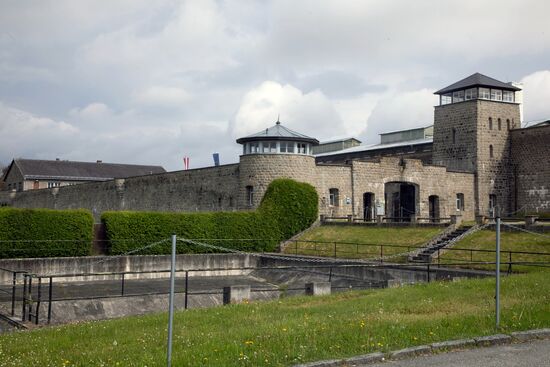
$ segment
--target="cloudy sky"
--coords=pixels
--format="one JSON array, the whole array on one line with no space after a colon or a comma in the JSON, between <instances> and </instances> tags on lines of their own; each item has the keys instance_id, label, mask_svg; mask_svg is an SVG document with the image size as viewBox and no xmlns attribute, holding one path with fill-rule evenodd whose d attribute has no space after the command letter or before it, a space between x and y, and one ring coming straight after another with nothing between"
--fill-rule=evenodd
<instances>
[{"instance_id":1,"label":"cloudy sky","mask_svg":"<svg viewBox=\"0 0 550 367\"><path fill-rule=\"evenodd\" d=\"M183 169L182 156L190 156L192 168L212 165L212 152L220 152L222 164L237 162L240 148L235 139L273 125L279 113L281 121L290 128L322 140L353 136L367 143L377 142L379 132L432 124L433 119L434 91L478 71L503 81L524 82L524 121L550 118L550 29L548 25L550 1L535 1L343 1L244 1L54 0L4 0L0 2L0 165L16 157L113 162L162 165L169 170Z\"/></svg>"}]
</instances>

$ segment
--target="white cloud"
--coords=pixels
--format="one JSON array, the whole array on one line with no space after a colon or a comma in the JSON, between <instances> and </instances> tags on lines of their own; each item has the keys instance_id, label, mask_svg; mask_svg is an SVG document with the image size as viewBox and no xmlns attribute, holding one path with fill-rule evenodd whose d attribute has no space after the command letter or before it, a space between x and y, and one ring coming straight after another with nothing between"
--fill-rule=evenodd
<instances>
[{"instance_id":1,"label":"white cloud","mask_svg":"<svg viewBox=\"0 0 550 367\"><path fill-rule=\"evenodd\" d=\"M266 81L246 93L235 117L233 131L234 136L239 137L251 134L274 124L279 114L282 123L287 127L298 132L318 138L325 138L335 132L342 123L341 119L332 103L324 94L317 90L305 94L294 86L288 84L282 85L273 81Z\"/></svg>"},{"instance_id":2,"label":"white cloud","mask_svg":"<svg viewBox=\"0 0 550 367\"><path fill-rule=\"evenodd\" d=\"M523 85L524 121L528 121L546 119L550 119L550 70L541 70L524 77L521 81Z\"/></svg>"},{"instance_id":3,"label":"white cloud","mask_svg":"<svg viewBox=\"0 0 550 367\"><path fill-rule=\"evenodd\" d=\"M433 107L437 102L437 97L433 95L433 90L425 89L407 92L393 92L385 94L377 103L368 119L366 134L361 137L363 141L369 143L374 143L379 142L378 134L390 131L426 126L433 124Z\"/></svg>"},{"instance_id":4,"label":"white cloud","mask_svg":"<svg viewBox=\"0 0 550 367\"><path fill-rule=\"evenodd\" d=\"M70 124L62 121L55 121L49 118L37 116L22 110L8 106L0 101L0 162L5 162L17 157L40 158L46 158L59 157L68 150L76 148L80 137L78 129Z\"/></svg>"},{"instance_id":5,"label":"white cloud","mask_svg":"<svg viewBox=\"0 0 550 367\"><path fill-rule=\"evenodd\" d=\"M112 110L104 103L94 102L80 109L78 108L72 109L69 114L74 117L81 118L88 120L94 120L100 118L104 118L112 114Z\"/></svg>"},{"instance_id":6,"label":"white cloud","mask_svg":"<svg viewBox=\"0 0 550 367\"><path fill-rule=\"evenodd\" d=\"M168 168L181 168L180 156L190 155L194 166L211 163L211 152L220 150L224 162L236 161L239 148L233 139L268 127L281 115L281 121L290 128L322 140L357 135L367 141L378 141L378 132L432 124L433 91L478 71L504 81L524 79L526 120L548 117L548 72L547 61L550 57L550 33L547 24L550 2L538 1L483 1L465 0L455 4L440 1L408 2L327 0L322 2L176 1L116 0L105 2L90 0L47 0L2 3L0 16L0 99L4 116L10 109L10 119L0 121L0 128L7 133L7 121L25 121L25 128L9 126L9 142L0 147L2 157L16 155L54 157L58 155L72 159L164 164ZM18 111L26 117L16 120L13 111Z\"/></svg>"},{"instance_id":7,"label":"white cloud","mask_svg":"<svg viewBox=\"0 0 550 367\"><path fill-rule=\"evenodd\" d=\"M166 107L170 108L179 107L183 107L185 103L189 101L191 97L189 93L182 88L159 86L153 86L135 93L135 99L137 103L155 107Z\"/></svg>"}]
</instances>

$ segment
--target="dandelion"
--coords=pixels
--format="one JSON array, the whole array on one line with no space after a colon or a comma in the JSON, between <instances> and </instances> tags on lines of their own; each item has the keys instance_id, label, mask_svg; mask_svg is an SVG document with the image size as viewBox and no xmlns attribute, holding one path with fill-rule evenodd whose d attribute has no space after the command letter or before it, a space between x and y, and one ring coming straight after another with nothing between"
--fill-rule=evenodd
<instances>
[{"instance_id":1,"label":"dandelion","mask_svg":"<svg viewBox=\"0 0 550 367\"><path fill-rule=\"evenodd\" d=\"M251 340L246 340L244 343L244 344L249 346L254 344L255 343Z\"/></svg>"}]
</instances>

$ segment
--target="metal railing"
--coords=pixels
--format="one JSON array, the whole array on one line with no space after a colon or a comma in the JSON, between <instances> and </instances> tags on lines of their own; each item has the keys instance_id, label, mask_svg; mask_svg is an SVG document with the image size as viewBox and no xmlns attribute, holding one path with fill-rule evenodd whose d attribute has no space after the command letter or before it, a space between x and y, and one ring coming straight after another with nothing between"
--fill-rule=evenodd
<instances>
[{"instance_id":1,"label":"metal railing","mask_svg":"<svg viewBox=\"0 0 550 367\"><path fill-rule=\"evenodd\" d=\"M417 245L378 244L370 243L343 242L327 241L298 240L289 240L285 252L297 255L307 255L329 257L337 259L346 258L356 258L369 260L369 258L384 265L386 256L391 256L391 263L394 263L398 255L406 258L409 253L415 250L424 249L426 246ZM474 259L474 254L495 254L496 250L480 249L470 249L457 247L441 248L434 252L433 259L439 267L442 263L442 251L449 253L465 252L469 254L468 260L446 256L444 261L459 262L473 264L484 261L480 259ZM509 260L502 263L508 265L509 269L508 271L512 273L512 265L521 263L514 260L513 256L527 256L540 257L544 260L540 264L550 264L550 252L513 251L509 250L501 250L500 253ZM369 251L364 251L364 249L373 249ZM300 244L306 245L301 247Z\"/></svg>"},{"instance_id":2,"label":"metal railing","mask_svg":"<svg viewBox=\"0 0 550 367\"><path fill-rule=\"evenodd\" d=\"M24 273L23 283L13 287L11 294L13 300L17 291L22 291L21 302L21 320L39 324L42 307L46 307L46 323L51 324L53 303L63 301L71 301L112 298L163 295L168 294L170 289L154 291L140 291L128 292L128 286L135 282L158 279L167 280L170 270L135 271L90 273L70 273L50 275L43 275ZM352 264L334 265L318 265L226 268L176 270L185 283L174 292L184 295L184 309L189 309L189 296L208 295L223 295L223 288L218 288L203 290L190 290L190 280L202 278L189 275L193 273L239 272L261 270L298 271L327 277L329 282L336 277L362 283L360 287L354 286L353 289L363 289L380 288L384 286L383 282L360 278L347 274L337 273L338 269L353 267L365 267L371 265ZM106 284L105 278L110 276L114 278L109 289L94 286L95 292L84 291L79 294L78 287L82 287L83 282L66 282L56 281L56 279L69 278L79 278L101 277L101 281L90 280L90 284ZM305 287L277 288L256 287L251 289L251 293L266 292L277 292L281 293L292 292L305 292ZM62 284L65 292L73 287L74 291L72 295L57 295L56 287ZM166 276L154 278L132 278L137 275L154 275L157 274L166 274ZM332 289L337 290L350 289L350 286L344 287L333 286ZM112 287L115 281L119 284L117 288ZM12 316L16 316L15 312L15 301Z\"/></svg>"}]
</instances>

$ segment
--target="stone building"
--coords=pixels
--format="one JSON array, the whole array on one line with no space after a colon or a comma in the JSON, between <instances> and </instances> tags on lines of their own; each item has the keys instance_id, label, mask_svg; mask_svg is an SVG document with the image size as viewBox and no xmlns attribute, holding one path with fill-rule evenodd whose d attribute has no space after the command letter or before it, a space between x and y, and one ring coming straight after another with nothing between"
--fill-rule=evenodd
<instances>
[{"instance_id":1,"label":"stone building","mask_svg":"<svg viewBox=\"0 0 550 367\"><path fill-rule=\"evenodd\" d=\"M319 143L316 139L288 129L278 121L274 126L237 140L243 147L243 153L236 164L118 179L72 186L23 192L0 192L0 205L10 205L18 207L85 208L92 210L96 218L105 210L201 211L254 209L258 206L269 183L276 178L285 177L312 184L318 190L320 214L336 216L353 215L367 220L379 215L406 221L421 218L433 220L459 214L466 220L473 220L475 215L491 216L497 206L504 213L550 211L550 125L520 128L520 104L516 94L520 88L479 74L475 74L436 92L441 101L435 108L433 126L383 134L381 143L370 146L356 145L346 149L313 155L313 150Z\"/></svg>"},{"instance_id":2,"label":"stone building","mask_svg":"<svg viewBox=\"0 0 550 367\"><path fill-rule=\"evenodd\" d=\"M46 160L24 159L19 158L13 160L2 175L2 180L6 190L24 191L73 185L88 182L112 180L116 178L120 178L166 172L161 166L136 165L109 163L104 163L100 160L93 162L82 162L63 160L58 159L54 160Z\"/></svg>"}]
</instances>

